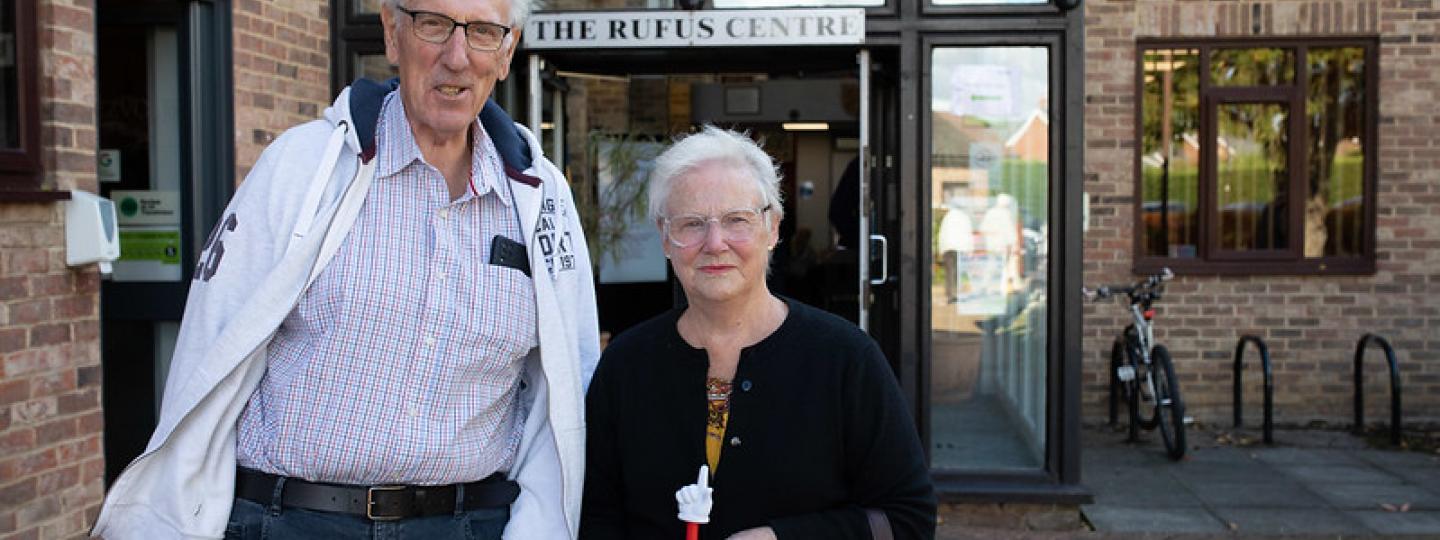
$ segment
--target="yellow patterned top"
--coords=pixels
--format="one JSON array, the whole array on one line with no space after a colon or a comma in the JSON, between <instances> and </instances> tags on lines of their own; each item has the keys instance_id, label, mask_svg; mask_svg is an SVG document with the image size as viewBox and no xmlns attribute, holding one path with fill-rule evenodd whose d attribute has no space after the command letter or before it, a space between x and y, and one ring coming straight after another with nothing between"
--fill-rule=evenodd
<instances>
[{"instance_id":1,"label":"yellow patterned top","mask_svg":"<svg viewBox=\"0 0 1440 540\"><path fill-rule=\"evenodd\" d=\"M708 408L706 436L706 457L712 477L717 471L725 432L728 421L729 405L729 399L731 391L731 382L716 378L707 378L706 384L707 388Z\"/></svg>"}]
</instances>

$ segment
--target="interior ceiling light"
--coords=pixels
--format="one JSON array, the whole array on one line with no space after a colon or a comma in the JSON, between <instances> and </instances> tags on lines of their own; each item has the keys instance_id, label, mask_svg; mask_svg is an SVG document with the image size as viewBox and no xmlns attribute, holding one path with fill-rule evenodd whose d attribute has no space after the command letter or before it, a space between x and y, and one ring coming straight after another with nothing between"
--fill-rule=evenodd
<instances>
[{"instance_id":1,"label":"interior ceiling light","mask_svg":"<svg viewBox=\"0 0 1440 540\"><path fill-rule=\"evenodd\" d=\"M829 127L828 123L824 122L786 122L781 125L785 131L827 131Z\"/></svg>"}]
</instances>

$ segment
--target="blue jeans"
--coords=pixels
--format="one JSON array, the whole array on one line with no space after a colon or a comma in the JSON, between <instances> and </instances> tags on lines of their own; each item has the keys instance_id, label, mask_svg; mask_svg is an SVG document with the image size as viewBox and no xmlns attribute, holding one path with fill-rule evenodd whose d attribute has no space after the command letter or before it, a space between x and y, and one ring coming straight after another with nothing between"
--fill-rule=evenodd
<instances>
[{"instance_id":1,"label":"blue jeans","mask_svg":"<svg viewBox=\"0 0 1440 540\"><path fill-rule=\"evenodd\" d=\"M225 533L225 540L353 539L396 540L500 540L509 518L509 507L487 508L434 516L418 517L389 521L372 521L362 516L282 507L277 502L267 505L236 497Z\"/></svg>"}]
</instances>

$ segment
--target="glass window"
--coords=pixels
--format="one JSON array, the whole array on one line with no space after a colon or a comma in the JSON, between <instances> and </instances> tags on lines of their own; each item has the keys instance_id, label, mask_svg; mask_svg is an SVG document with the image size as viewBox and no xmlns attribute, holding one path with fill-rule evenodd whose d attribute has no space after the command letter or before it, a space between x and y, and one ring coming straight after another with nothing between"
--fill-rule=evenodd
<instances>
[{"instance_id":1,"label":"glass window","mask_svg":"<svg viewBox=\"0 0 1440 540\"><path fill-rule=\"evenodd\" d=\"M931 172L931 348L930 413L932 467L945 469L1032 470L1045 466L1047 382L1048 236L1050 128L1048 53L1043 47L957 47L936 49L932 55Z\"/></svg>"},{"instance_id":2,"label":"glass window","mask_svg":"<svg viewBox=\"0 0 1440 540\"><path fill-rule=\"evenodd\" d=\"M22 148L19 112L20 71L17 62L17 32L15 0L2 0L0 4L0 148L9 149L18 149Z\"/></svg>"},{"instance_id":3,"label":"glass window","mask_svg":"<svg viewBox=\"0 0 1440 540\"><path fill-rule=\"evenodd\" d=\"M932 0L931 3L935 5L964 5L968 6L977 5L1005 5L1028 4L1046 4L1052 0Z\"/></svg>"},{"instance_id":4,"label":"glass window","mask_svg":"<svg viewBox=\"0 0 1440 540\"><path fill-rule=\"evenodd\" d=\"M1309 181L1306 187L1304 257L1309 258L1348 256L1361 256L1364 236L1364 179L1366 148L1366 80L1365 49L1358 47L1312 49L1308 52L1309 74L1306 105L1306 132L1309 140L1305 149Z\"/></svg>"},{"instance_id":5,"label":"glass window","mask_svg":"<svg viewBox=\"0 0 1440 540\"><path fill-rule=\"evenodd\" d=\"M398 76L398 69L390 63L383 53L376 54L359 54L355 56L354 65L354 78L365 78L377 81L383 81Z\"/></svg>"},{"instance_id":6,"label":"glass window","mask_svg":"<svg viewBox=\"0 0 1440 540\"><path fill-rule=\"evenodd\" d=\"M11 0L0 0L0 190L30 190L40 186L39 102L37 91L37 75L34 2Z\"/></svg>"},{"instance_id":7,"label":"glass window","mask_svg":"<svg viewBox=\"0 0 1440 540\"><path fill-rule=\"evenodd\" d=\"M1294 76L1294 51L1289 49L1271 48L1232 48L1211 50L1210 67L1213 83L1217 86L1268 86L1293 84Z\"/></svg>"},{"instance_id":8,"label":"glass window","mask_svg":"<svg viewBox=\"0 0 1440 540\"><path fill-rule=\"evenodd\" d=\"M1138 265L1206 269L1235 265L1236 270L1288 272L1302 270L1353 272L1373 268L1374 230L1364 225L1375 210L1366 192L1375 148L1366 137L1373 125L1373 96L1366 86L1376 67L1368 63L1375 43L1306 44L1291 40L1275 46L1235 47L1198 43L1148 46L1140 50L1141 104L1141 138L1139 152ZM1206 77L1200 77L1201 59L1207 60Z\"/></svg>"},{"instance_id":9,"label":"glass window","mask_svg":"<svg viewBox=\"0 0 1440 540\"><path fill-rule=\"evenodd\" d=\"M351 0L354 14L378 14L384 0Z\"/></svg>"},{"instance_id":10,"label":"glass window","mask_svg":"<svg viewBox=\"0 0 1440 540\"><path fill-rule=\"evenodd\" d=\"M1146 255L1192 258L1197 256L1200 235L1198 190L1200 110L1198 89L1199 53L1198 49L1156 49L1146 51L1143 57L1143 128L1141 165L1142 193L1141 245Z\"/></svg>"},{"instance_id":11,"label":"glass window","mask_svg":"<svg viewBox=\"0 0 1440 540\"><path fill-rule=\"evenodd\" d=\"M1217 167L1215 190L1220 251L1237 252L1282 251L1289 249L1287 194L1288 190L1289 114L1287 105L1264 103L1225 103L1217 107L1217 128L1214 143Z\"/></svg>"}]
</instances>

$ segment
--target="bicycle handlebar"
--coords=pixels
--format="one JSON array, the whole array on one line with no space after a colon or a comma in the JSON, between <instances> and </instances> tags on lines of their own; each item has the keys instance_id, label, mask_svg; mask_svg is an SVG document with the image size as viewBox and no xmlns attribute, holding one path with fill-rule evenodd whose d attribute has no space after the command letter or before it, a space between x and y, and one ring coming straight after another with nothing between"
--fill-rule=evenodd
<instances>
[{"instance_id":1,"label":"bicycle handlebar","mask_svg":"<svg viewBox=\"0 0 1440 540\"><path fill-rule=\"evenodd\" d=\"M1162 269L1160 274L1150 275L1138 282L1128 285L1111 285L1101 286L1095 289L1091 289L1087 287L1082 287L1082 292L1086 298L1093 301L1108 299L1117 294L1124 294L1133 298L1136 293L1159 289L1164 283L1175 277L1173 273L1168 267Z\"/></svg>"}]
</instances>

